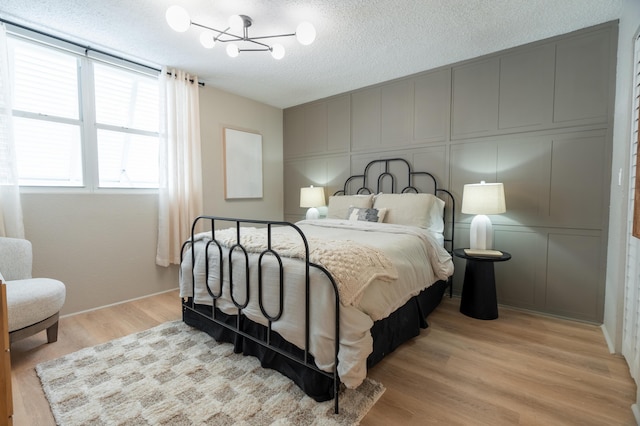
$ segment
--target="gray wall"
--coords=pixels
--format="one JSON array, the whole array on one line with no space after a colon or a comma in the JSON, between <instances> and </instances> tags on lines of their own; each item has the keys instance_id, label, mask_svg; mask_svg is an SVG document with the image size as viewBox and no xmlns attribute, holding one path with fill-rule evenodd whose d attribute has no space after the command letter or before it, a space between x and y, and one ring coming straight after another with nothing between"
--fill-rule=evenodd
<instances>
[{"instance_id":1,"label":"gray wall","mask_svg":"<svg viewBox=\"0 0 640 426\"><path fill-rule=\"evenodd\" d=\"M604 299L616 52L617 23L610 23L573 33L287 109L284 114L285 219L295 220L305 213L298 206L299 188L310 184L327 186L330 193L340 188L345 178L360 171L370 159L400 156L410 161L416 170L430 170L460 201L464 184L482 180L504 182L507 201L507 214L492 217L495 231L495 247L512 253L513 260L496 265L499 303L592 322L602 322ZM468 230L471 216L457 214L456 247L468 247ZM464 262L456 258L455 291L461 288Z\"/></svg>"},{"instance_id":2,"label":"gray wall","mask_svg":"<svg viewBox=\"0 0 640 426\"><path fill-rule=\"evenodd\" d=\"M34 252L34 276L44 276L59 279L66 284L67 298L62 314L73 313L177 288L178 284L177 266L166 268L155 265L157 233L157 193L125 194L61 192L56 190L43 193L26 192L22 193L26 238L32 241ZM255 217L255 211L260 211L262 217L281 220L283 216L282 205L282 110L206 86L200 89L201 132L204 192L204 208L206 213L245 217ZM263 158L264 198L257 200L226 201L224 197L222 155L222 129L226 126L259 132L263 137Z\"/></svg>"}]
</instances>

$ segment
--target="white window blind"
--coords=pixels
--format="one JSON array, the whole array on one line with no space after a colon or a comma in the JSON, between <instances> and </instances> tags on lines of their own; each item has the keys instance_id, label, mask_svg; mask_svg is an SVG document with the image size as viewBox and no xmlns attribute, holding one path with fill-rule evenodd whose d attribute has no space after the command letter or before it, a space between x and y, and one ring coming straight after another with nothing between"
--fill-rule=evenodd
<instances>
[{"instance_id":1,"label":"white window blind","mask_svg":"<svg viewBox=\"0 0 640 426\"><path fill-rule=\"evenodd\" d=\"M96 121L101 124L142 130L157 133L158 129L158 91L157 80L152 78L120 69L104 64L95 63L94 68L94 76L96 99Z\"/></svg>"},{"instance_id":2,"label":"white window blind","mask_svg":"<svg viewBox=\"0 0 640 426\"><path fill-rule=\"evenodd\" d=\"M98 130L99 174L101 187L158 187L158 138L121 131Z\"/></svg>"},{"instance_id":3,"label":"white window blind","mask_svg":"<svg viewBox=\"0 0 640 426\"><path fill-rule=\"evenodd\" d=\"M14 91L14 121L19 181L21 186L55 186L99 188L158 188L158 104L159 100L157 77L113 65L18 37L9 39Z\"/></svg>"},{"instance_id":4,"label":"white window blind","mask_svg":"<svg viewBox=\"0 0 640 426\"><path fill-rule=\"evenodd\" d=\"M94 67L95 103L99 169L99 187L158 187L158 151L159 147L158 132L159 109L158 86L155 79L108 65L96 63Z\"/></svg>"},{"instance_id":5,"label":"white window blind","mask_svg":"<svg viewBox=\"0 0 640 426\"><path fill-rule=\"evenodd\" d=\"M78 92L78 62L76 57L48 48L25 42L13 43L14 109L28 112L79 120Z\"/></svg>"},{"instance_id":6,"label":"white window blind","mask_svg":"<svg viewBox=\"0 0 640 426\"><path fill-rule=\"evenodd\" d=\"M78 61L76 57L56 50L30 43L14 40L10 45L10 64L12 69L14 102L13 101L14 131L19 180L20 185L59 186L79 186L83 185L79 94Z\"/></svg>"},{"instance_id":7,"label":"white window blind","mask_svg":"<svg viewBox=\"0 0 640 426\"><path fill-rule=\"evenodd\" d=\"M20 185L55 186L79 186L83 185L80 126L52 121L42 118L36 119L14 116L14 136L16 145L19 181Z\"/></svg>"},{"instance_id":8,"label":"white window blind","mask_svg":"<svg viewBox=\"0 0 640 426\"><path fill-rule=\"evenodd\" d=\"M634 88L632 112L631 147L630 188L629 192L628 229L627 265L626 269L624 303L623 335L622 352L630 368L631 375L635 379L636 384L640 385L640 265L638 265L640 258L640 239L631 236L633 226L634 200L636 177L636 167L638 160L638 133L640 106L640 41L637 37L635 41L634 70Z\"/></svg>"}]
</instances>

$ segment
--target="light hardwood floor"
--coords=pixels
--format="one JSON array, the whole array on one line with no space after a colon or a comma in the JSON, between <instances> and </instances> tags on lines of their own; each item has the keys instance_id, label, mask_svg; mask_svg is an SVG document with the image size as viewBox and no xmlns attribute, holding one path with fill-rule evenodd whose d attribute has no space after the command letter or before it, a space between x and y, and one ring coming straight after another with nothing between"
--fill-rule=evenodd
<instances>
[{"instance_id":1,"label":"light hardwood floor","mask_svg":"<svg viewBox=\"0 0 640 426\"><path fill-rule=\"evenodd\" d=\"M430 327L420 335L391 354L369 372L369 376L385 385L386 392L362 421L362 425L424 425L428 424L469 425L636 425L630 407L635 401L635 385L622 358L609 354L600 327L526 313L501 307L499 319L492 321L475 320L458 313L459 299L446 298L429 319ZM53 425L54 421L34 370L36 364L80 349L152 327L163 322L180 318L179 299L175 291L61 319L58 342L47 345L45 333L15 343L12 347L12 357L15 425Z\"/></svg>"}]
</instances>

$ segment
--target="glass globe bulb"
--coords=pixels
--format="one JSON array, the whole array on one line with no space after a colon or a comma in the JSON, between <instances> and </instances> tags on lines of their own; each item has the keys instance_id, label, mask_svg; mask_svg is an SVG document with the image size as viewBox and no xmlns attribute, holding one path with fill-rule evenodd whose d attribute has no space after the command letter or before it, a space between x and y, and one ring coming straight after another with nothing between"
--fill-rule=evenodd
<instances>
[{"instance_id":1,"label":"glass globe bulb","mask_svg":"<svg viewBox=\"0 0 640 426\"><path fill-rule=\"evenodd\" d=\"M189 28L191 23L189 15L187 11L182 7L177 5L173 5L167 9L165 16L168 24L174 31L179 32L186 32Z\"/></svg>"},{"instance_id":2,"label":"glass globe bulb","mask_svg":"<svg viewBox=\"0 0 640 426\"><path fill-rule=\"evenodd\" d=\"M233 44L229 44L226 49L227 53L229 56L234 58L238 56L239 54L239 49L237 45L232 43Z\"/></svg>"},{"instance_id":3,"label":"glass globe bulb","mask_svg":"<svg viewBox=\"0 0 640 426\"><path fill-rule=\"evenodd\" d=\"M309 45L315 40L316 36L316 31L314 27L311 23L307 22L303 22L298 25L296 32L296 37L299 42L304 45Z\"/></svg>"},{"instance_id":4,"label":"glass globe bulb","mask_svg":"<svg viewBox=\"0 0 640 426\"><path fill-rule=\"evenodd\" d=\"M200 34L200 42L202 46L208 49L212 49L215 45L215 36L214 32L207 30Z\"/></svg>"},{"instance_id":5,"label":"glass globe bulb","mask_svg":"<svg viewBox=\"0 0 640 426\"><path fill-rule=\"evenodd\" d=\"M282 59L285 55L285 50L283 46L279 44L274 44L271 49L271 51L272 57L278 60Z\"/></svg>"},{"instance_id":6,"label":"glass globe bulb","mask_svg":"<svg viewBox=\"0 0 640 426\"><path fill-rule=\"evenodd\" d=\"M228 21L228 24L231 29L232 30L237 32L241 31L244 27L244 22L243 18L239 15L231 15Z\"/></svg>"}]
</instances>

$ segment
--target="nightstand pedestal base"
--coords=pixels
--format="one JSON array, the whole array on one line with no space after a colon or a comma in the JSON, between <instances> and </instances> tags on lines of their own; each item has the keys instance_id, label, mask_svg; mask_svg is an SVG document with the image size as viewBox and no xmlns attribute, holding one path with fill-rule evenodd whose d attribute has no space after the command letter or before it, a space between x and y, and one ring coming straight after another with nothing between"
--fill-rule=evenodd
<instances>
[{"instance_id":1,"label":"nightstand pedestal base","mask_svg":"<svg viewBox=\"0 0 640 426\"><path fill-rule=\"evenodd\" d=\"M460 308L460 312L466 315L477 319L490 320L498 318L498 308L495 281L494 266L493 262L487 261L478 261L467 257Z\"/></svg>"}]
</instances>

